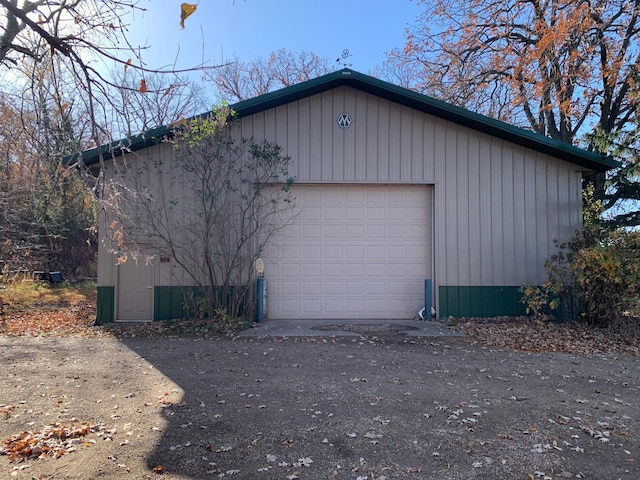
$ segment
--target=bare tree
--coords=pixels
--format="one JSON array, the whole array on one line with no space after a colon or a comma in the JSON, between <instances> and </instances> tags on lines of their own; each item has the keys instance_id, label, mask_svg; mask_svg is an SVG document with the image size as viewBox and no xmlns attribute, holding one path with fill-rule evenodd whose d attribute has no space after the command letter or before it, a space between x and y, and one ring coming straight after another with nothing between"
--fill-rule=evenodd
<instances>
[{"instance_id":1,"label":"bare tree","mask_svg":"<svg viewBox=\"0 0 640 480\"><path fill-rule=\"evenodd\" d=\"M179 268L172 272L178 285L195 285L197 292L197 301L188 306L212 318L223 310L231 317L249 316L253 299L251 295L255 270L255 263L275 234L291 221L292 196L290 190L294 180L288 175L289 158L282 155L280 147L271 143L240 139L228 108L220 108L207 117L188 121L174 129L172 139L158 146L157 155L137 157L134 152L114 160L113 174L106 181L105 212L109 247L123 259L127 257L146 258L155 255L167 255Z\"/></svg>"},{"instance_id":2,"label":"bare tree","mask_svg":"<svg viewBox=\"0 0 640 480\"><path fill-rule=\"evenodd\" d=\"M277 89L287 87L325 74L334 70L334 65L326 59L305 51L294 53L281 49L276 52L272 52L266 60L260 57L248 62L241 62L236 58L226 63L213 75L207 75L215 84L223 100L230 102L241 101L261 95Z\"/></svg>"},{"instance_id":3,"label":"bare tree","mask_svg":"<svg viewBox=\"0 0 640 480\"><path fill-rule=\"evenodd\" d=\"M66 275L86 274L85 267L95 260L96 242L92 243L95 215L92 196L81 179L77 169L63 167L62 159L66 153L74 152L76 147L73 119L74 105L67 105L61 109L51 93L45 72L40 71L34 81L34 88L25 89L22 95L0 95L0 213L0 260L4 260L11 270L62 270Z\"/></svg>"},{"instance_id":4,"label":"bare tree","mask_svg":"<svg viewBox=\"0 0 640 480\"><path fill-rule=\"evenodd\" d=\"M207 96L202 84L193 81L185 76L154 73L148 73L144 75L145 81L148 89L145 94L136 89L143 77L140 71L124 69L112 72L113 82L120 87L114 88L109 103L109 109L106 122L111 126L111 134L117 138L125 138L164 125L169 125L180 120L194 116L211 108L211 103L207 101Z\"/></svg>"},{"instance_id":5,"label":"bare tree","mask_svg":"<svg viewBox=\"0 0 640 480\"><path fill-rule=\"evenodd\" d=\"M66 156L113 139L113 135L128 135L181 116L194 114L202 97L192 86L188 86L171 67L160 70L149 68L142 56L146 48L133 45L128 41L127 32L131 22L144 11L137 0L0 0L0 72L5 77L0 115L7 119L0 131L0 151L2 156L0 202L3 208L0 241L12 247L1 255L32 268L37 262L46 267L45 252L55 252L52 262L59 266L80 254L77 247L86 245L94 211L94 198L78 179L82 164L69 166L63 160ZM129 113L128 129L118 129L119 123L114 121L113 113ZM86 171L82 173L93 189L100 183ZM123 78L107 76L104 65L122 73ZM181 17L183 21L196 9L192 5ZM126 102L118 103L114 91L119 92ZM31 248L13 248L21 243Z\"/></svg>"},{"instance_id":6,"label":"bare tree","mask_svg":"<svg viewBox=\"0 0 640 480\"><path fill-rule=\"evenodd\" d=\"M91 136L98 145L109 138L109 131L100 127L97 117L100 108L107 110L112 88L129 88L136 91L148 92L152 90L144 77L140 78L140 84L131 87L115 84L101 69L102 65L112 65L145 73L168 73L173 75L204 68L202 64L180 72L172 68L154 69L147 65L142 56L147 47L130 44L128 37L129 21L133 21L134 15L146 10L135 0L0 0L0 65L13 69L19 67L26 58L36 63L47 61L51 62L53 77L70 75L78 87L73 95L86 103L86 111L91 121ZM182 21L195 10L195 6L187 12L183 10Z\"/></svg>"}]
</instances>

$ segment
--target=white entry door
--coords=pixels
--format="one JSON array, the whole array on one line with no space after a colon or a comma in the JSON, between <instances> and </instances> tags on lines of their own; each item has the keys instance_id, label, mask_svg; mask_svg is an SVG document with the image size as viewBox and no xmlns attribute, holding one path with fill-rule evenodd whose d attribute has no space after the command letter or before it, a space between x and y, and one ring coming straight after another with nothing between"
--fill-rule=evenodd
<instances>
[{"instance_id":1,"label":"white entry door","mask_svg":"<svg viewBox=\"0 0 640 480\"><path fill-rule=\"evenodd\" d=\"M293 191L299 216L294 224L286 228L265 255L265 274L268 296L268 319L308 319L367 318L400 319L413 318L424 305L424 279L431 277L432 188L424 185L295 185Z\"/></svg>"},{"instance_id":2,"label":"white entry door","mask_svg":"<svg viewBox=\"0 0 640 480\"><path fill-rule=\"evenodd\" d=\"M116 321L128 322L153 321L153 278L154 268L152 263L147 264L143 259L139 259L137 263L132 259L129 259L117 267L118 271L117 296L116 300L117 304L117 312Z\"/></svg>"}]
</instances>

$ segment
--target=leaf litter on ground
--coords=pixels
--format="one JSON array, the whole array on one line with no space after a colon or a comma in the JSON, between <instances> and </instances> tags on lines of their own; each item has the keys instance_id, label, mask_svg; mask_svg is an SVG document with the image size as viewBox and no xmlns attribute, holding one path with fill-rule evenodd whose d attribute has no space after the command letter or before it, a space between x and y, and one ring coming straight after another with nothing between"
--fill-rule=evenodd
<instances>
[{"instance_id":1,"label":"leaf litter on ground","mask_svg":"<svg viewBox=\"0 0 640 480\"><path fill-rule=\"evenodd\" d=\"M468 336L472 344L480 344L500 349L544 353L556 352L586 355L610 353L640 356L640 337L626 337L577 322L538 321L529 317L500 317L491 319L481 318L471 318L453 319L451 328ZM123 325L119 324L95 325L96 311L95 302L81 301L66 307L54 308L41 308L0 316L0 335L33 337L42 336L87 336L94 337L107 336L121 338L151 338L169 336L213 336L226 335L233 336L248 325L241 322L219 322L203 319L186 319Z\"/></svg>"},{"instance_id":2,"label":"leaf litter on ground","mask_svg":"<svg viewBox=\"0 0 640 480\"><path fill-rule=\"evenodd\" d=\"M75 451L78 446L91 447L94 442L80 440L81 437L104 430L104 425L99 424L93 425L88 422L65 425L56 424L46 427L41 430L28 431L13 435L3 440L0 445L0 454L9 456L9 462L20 462L35 458L58 457Z\"/></svg>"},{"instance_id":3,"label":"leaf litter on ground","mask_svg":"<svg viewBox=\"0 0 640 480\"><path fill-rule=\"evenodd\" d=\"M626 354L640 357L640 338L626 337L620 334L613 333L577 322L563 322L539 321L526 317L501 317L492 319L457 319L453 321L451 328L468 336L472 344L480 344L500 349L541 353L566 353L583 355L604 354Z\"/></svg>"}]
</instances>

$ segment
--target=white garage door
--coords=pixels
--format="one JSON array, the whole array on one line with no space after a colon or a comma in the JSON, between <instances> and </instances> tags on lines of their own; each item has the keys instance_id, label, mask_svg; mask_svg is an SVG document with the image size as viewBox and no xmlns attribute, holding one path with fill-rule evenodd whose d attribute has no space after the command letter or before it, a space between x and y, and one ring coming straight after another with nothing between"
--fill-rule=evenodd
<instances>
[{"instance_id":1,"label":"white garage door","mask_svg":"<svg viewBox=\"0 0 640 480\"><path fill-rule=\"evenodd\" d=\"M424 279L431 276L431 244L432 190L429 186L389 185L296 185L293 189L299 216L293 225L287 227L265 256L265 277L267 281L267 305L268 319L308 319L369 318L402 319L414 317L424 304Z\"/></svg>"}]
</instances>

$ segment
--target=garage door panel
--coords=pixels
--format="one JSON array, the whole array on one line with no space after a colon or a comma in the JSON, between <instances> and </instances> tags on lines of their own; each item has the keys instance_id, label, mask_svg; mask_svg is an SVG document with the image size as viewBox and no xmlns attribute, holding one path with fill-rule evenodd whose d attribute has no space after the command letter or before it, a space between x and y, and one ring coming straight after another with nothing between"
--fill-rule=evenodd
<instances>
[{"instance_id":1,"label":"garage door panel","mask_svg":"<svg viewBox=\"0 0 640 480\"><path fill-rule=\"evenodd\" d=\"M404 294L407 290L407 283L404 281L393 282L395 281L390 281L386 283L385 293L390 296L400 296Z\"/></svg>"},{"instance_id":2,"label":"garage door panel","mask_svg":"<svg viewBox=\"0 0 640 480\"><path fill-rule=\"evenodd\" d=\"M364 207L347 207L345 210L346 219L350 221L362 221L364 218L364 214L365 210ZM360 203L362 202L357 202Z\"/></svg>"},{"instance_id":3,"label":"garage door panel","mask_svg":"<svg viewBox=\"0 0 640 480\"><path fill-rule=\"evenodd\" d=\"M414 263L410 263L406 265L406 275L411 278L416 278L420 277L423 273L423 261L426 261L426 259L422 261L417 261ZM421 283L423 286L423 280Z\"/></svg>"},{"instance_id":4,"label":"garage door panel","mask_svg":"<svg viewBox=\"0 0 640 480\"><path fill-rule=\"evenodd\" d=\"M406 227L406 236L407 240L419 240L423 239L425 235L424 226L420 225L410 225Z\"/></svg>"},{"instance_id":5,"label":"garage door panel","mask_svg":"<svg viewBox=\"0 0 640 480\"><path fill-rule=\"evenodd\" d=\"M301 309L301 300L296 300L289 299L279 302L282 306L278 309L284 314L298 314ZM276 306L280 306L277 303Z\"/></svg>"},{"instance_id":6,"label":"garage door panel","mask_svg":"<svg viewBox=\"0 0 640 480\"><path fill-rule=\"evenodd\" d=\"M348 189L345 193L345 199L351 204L364 204L365 200L367 200L366 194L367 194L366 190L358 189Z\"/></svg>"},{"instance_id":7,"label":"garage door panel","mask_svg":"<svg viewBox=\"0 0 640 480\"><path fill-rule=\"evenodd\" d=\"M324 232L322 226L319 224L306 224L303 228L303 235L305 238L314 239L321 238Z\"/></svg>"},{"instance_id":8,"label":"garage door panel","mask_svg":"<svg viewBox=\"0 0 640 480\"><path fill-rule=\"evenodd\" d=\"M324 275L327 276L342 276L343 274L343 265L340 263L325 263L323 267Z\"/></svg>"},{"instance_id":9,"label":"garage door panel","mask_svg":"<svg viewBox=\"0 0 640 480\"><path fill-rule=\"evenodd\" d=\"M402 207L400 208L387 208L386 211L389 221L398 222L402 222L407 220L407 207Z\"/></svg>"},{"instance_id":10,"label":"garage door panel","mask_svg":"<svg viewBox=\"0 0 640 480\"><path fill-rule=\"evenodd\" d=\"M421 245L412 245L410 244L405 247L406 257L410 262L414 260L419 261L426 261L428 257L428 253L424 251L424 247Z\"/></svg>"},{"instance_id":11,"label":"garage door panel","mask_svg":"<svg viewBox=\"0 0 640 480\"><path fill-rule=\"evenodd\" d=\"M345 252L348 259L361 259L365 258L365 250L364 246L360 245L355 245L357 246L346 246L345 248Z\"/></svg>"},{"instance_id":12,"label":"garage door panel","mask_svg":"<svg viewBox=\"0 0 640 480\"><path fill-rule=\"evenodd\" d=\"M285 244L279 247L280 253L280 257L284 259L289 259L298 261L303 258L302 246L296 245L289 245Z\"/></svg>"},{"instance_id":13,"label":"garage door panel","mask_svg":"<svg viewBox=\"0 0 640 480\"><path fill-rule=\"evenodd\" d=\"M357 314L361 315L363 311L366 311L367 306L363 298L349 298L347 305L347 314Z\"/></svg>"},{"instance_id":14,"label":"garage door panel","mask_svg":"<svg viewBox=\"0 0 640 480\"><path fill-rule=\"evenodd\" d=\"M410 206L405 211L407 215L405 219L409 222L417 222L422 224L422 220L424 216L423 209L418 206L414 206L416 207ZM411 202L411 200L408 201Z\"/></svg>"},{"instance_id":15,"label":"garage door panel","mask_svg":"<svg viewBox=\"0 0 640 480\"><path fill-rule=\"evenodd\" d=\"M390 299L387 304L387 307L388 311L392 314L401 314L405 313L406 309L406 302L405 300L397 299L399 300Z\"/></svg>"},{"instance_id":16,"label":"garage door panel","mask_svg":"<svg viewBox=\"0 0 640 480\"><path fill-rule=\"evenodd\" d=\"M400 238L407 239L407 227L404 225L394 225L392 226L387 226L386 229L387 234L387 238Z\"/></svg>"},{"instance_id":17,"label":"garage door panel","mask_svg":"<svg viewBox=\"0 0 640 480\"><path fill-rule=\"evenodd\" d=\"M371 264L377 260L375 259L381 259L385 257L386 253L386 247L383 245L367 245L367 258Z\"/></svg>"},{"instance_id":18,"label":"garage door panel","mask_svg":"<svg viewBox=\"0 0 640 480\"><path fill-rule=\"evenodd\" d=\"M299 282L281 282L281 286L280 293L283 295L298 295L301 293L300 284Z\"/></svg>"},{"instance_id":19,"label":"garage door panel","mask_svg":"<svg viewBox=\"0 0 640 480\"><path fill-rule=\"evenodd\" d=\"M300 275L301 265L298 263L292 264L288 263L286 264L282 264L281 267L282 276L285 277L293 277L298 278Z\"/></svg>"},{"instance_id":20,"label":"garage door panel","mask_svg":"<svg viewBox=\"0 0 640 480\"><path fill-rule=\"evenodd\" d=\"M302 249L303 259L300 260L308 259L312 259L316 258L318 259L323 258L323 246L318 244L314 244L310 245L304 245Z\"/></svg>"},{"instance_id":21,"label":"garage door panel","mask_svg":"<svg viewBox=\"0 0 640 480\"><path fill-rule=\"evenodd\" d=\"M345 283L345 292L350 296L363 296L365 292L365 286L364 282L349 281Z\"/></svg>"},{"instance_id":22,"label":"garage door panel","mask_svg":"<svg viewBox=\"0 0 640 480\"><path fill-rule=\"evenodd\" d=\"M333 299L329 298L324 300L324 311L330 314L340 313L344 311L344 307L342 299Z\"/></svg>"},{"instance_id":23,"label":"garage door panel","mask_svg":"<svg viewBox=\"0 0 640 480\"><path fill-rule=\"evenodd\" d=\"M369 300L366 305L367 310L380 311L388 311L387 303L386 300L380 299L369 299Z\"/></svg>"},{"instance_id":24,"label":"garage door panel","mask_svg":"<svg viewBox=\"0 0 640 480\"><path fill-rule=\"evenodd\" d=\"M305 281L303 284L303 293L306 297L310 297L316 295L320 292L322 291L322 282Z\"/></svg>"},{"instance_id":25,"label":"garage door panel","mask_svg":"<svg viewBox=\"0 0 640 480\"><path fill-rule=\"evenodd\" d=\"M318 263L316 264L308 263L303 265L303 278L307 279L309 278L320 277L322 270L322 264Z\"/></svg>"},{"instance_id":26,"label":"garage door panel","mask_svg":"<svg viewBox=\"0 0 640 480\"><path fill-rule=\"evenodd\" d=\"M384 221L386 218L386 213L383 207L377 207L371 206L366 208L366 219L370 221Z\"/></svg>"},{"instance_id":27,"label":"garage door panel","mask_svg":"<svg viewBox=\"0 0 640 480\"><path fill-rule=\"evenodd\" d=\"M345 277L347 278L360 277L364 277L365 265L362 263L349 263L345 265Z\"/></svg>"},{"instance_id":28,"label":"garage door panel","mask_svg":"<svg viewBox=\"0 0 640 480\"><path fill-rule=\"evenodd\" d=\"M343 245L327 245L322 248L322 250L324 253L324 258L329 259L343 259L344 256L343 251Z\"/></svg>"},{"instance_id":29,"label":"garage door panel","mask_svg":"<svg viewBox=\"0 0 640 480\"><path fill-rule=\"evenodd\" d=\"M336 282L329 281L325 281L324 284L323 292L325 296L337 295L341 295L343 292L343 286L342 281L334 281Z\"/></svg>"},{"instance_id":30,"label":"garage door panel","mask_svg":"<svg viewBox=\"0 0 640 480\"><path fill-rule=\"evenodd\" d=\"M390 245L387 250L387 257L392 260L407 260L407 249L405 245Z\"/></svg>"},{"instance_id":31,"label":"garage door panel","mask_svg":"<svg viewBox=\"0 0 640 480\"><path fill-rule=\"evenodd\" d=\"M296 312L297 316L298 315L304 316L306 314L322 314L322 303L320 299L304 299L303 304L302 312Z\"/></svg>"},{"instance_id":32,"label":"garage door panel","mask_svg":"<svg viewBox=\"0 0 640 480\"><path fill-rule=\"evenodd\" d=\"M324 232L323 236L327 239L338 239L338 240L342 239L344 235L343 230L343 226L336 224L324 225Z\"/></svg>"},{"instance_id":33,"label":"garage door panel","mask_svg":"<svg viewBox=\"0 0 640 480\"><path fill-rule=\"evenodd\" d=\"M389 282L387 283L391 283L395 280L394 277L405 278L408 274L408 269L407 264L403 264L397 263L399 264L386 264L386 273L389 278Z\"/></svg>"},{"instance_id":34,"label":"garage door panel","mask_svg":"<svg viewBox=\"0 0 640 480\"><path fill-rule=\"evenodd\" d=\"M363 225L346 225L344 231L345 235L345 239L361 239L364 233L364 229Z\"/></svg>"},{"instance_id":35,"label":"garage door panel","mask_svg":"<svg viewBox=\"0 0 640 480\"><path fill-rule=\"evenodd\" d=\"M299 211L298 228L288 228L282 232L278 243L283 246L268 249L265 255L265 276L268 282L268 314L270 318L411 318L424 304L424 278L429 277L431 270L431 216L432 188L427 186L385 185L296 185L294 194Z\"/></svg>"},{"instance_id":36,"label":"garage door panel","mask_svg":"<svg viewBox=\"0 0 640 480\"><path fill-rule=\"evenodd\" d=\"M384 295L386 292L386 282L367 282L366 285L366 289L368 294L371 295Z\"/></svg>"},{"instance_id":37,"label":"garage door panel","mask_svg":"<svg viewBox=\"0 0 640 480\"><path fill-rule=\"evenodd\" d=\"M386 235L386 226L383 224L376 225L367 225L366 230L366 234L367 238L372 239L384 239Z\"/></svg>"},{"instance_id":38,"label":"garage door panel","mask_svg":"<svg viewBox=\"0 0 640 480\"><path fill-rule=\"evenodd\" d=\"M304 210L302 215L303 219L307 222L313 221L314 220L318 221L322 221L323 217L323 209L319 207L309 207Z\"/></svg>"},{"instance_id":39,"label":"garage door panel","mask_svg":"<svg viewBox=\"0 0 640 480\"><path fill-rule=\"evenodd\" d=\"M367 204L380 203L385 203L387 193L381 190L373 189L367 189L365 196Z\"/></svg>"},{"instance_id":40,"label":"garage door panel","mask_svg":"<svg viewBox=\"0 0 640 480\"><path fill-rule=\"evenodd\" d=\"M291 225L286 225L283 229L281 233L281 237L284 238L298 238L300 235L301 226L298 224L295 224Z\"/></svg>"}]
</instances>

